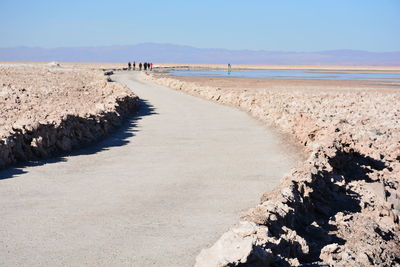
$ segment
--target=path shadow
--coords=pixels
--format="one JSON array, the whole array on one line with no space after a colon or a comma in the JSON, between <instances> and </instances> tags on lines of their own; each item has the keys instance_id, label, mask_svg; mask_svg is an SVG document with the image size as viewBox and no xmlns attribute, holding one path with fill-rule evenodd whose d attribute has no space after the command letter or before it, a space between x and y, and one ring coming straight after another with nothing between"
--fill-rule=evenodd
<instances>
[{"instance_id":1,"label":"path shadow","mask_svg":"<svg viewBox=\"0 0 400 267\"><path fill-rule=\"evenodd\" d=\"M128 116L120 127L112 130L109 134L91 143L83 144L81 148L77 148L70 152L66 153L61 153L54 155L50 158L23 162L12 165L7 168L0 171L0 181L6 179L14 178L27 172L24 168L31 167L42 166L42 165L62 162L66 162L68 157L83 155L89 155L108 150L113 147L124 146L130 142L129 138L133 137L138 130L137 128L137 124L143 117L157 114L154 107L145 100L139 99L139 107L138 111Z\"/></svg>"}]
</instances>

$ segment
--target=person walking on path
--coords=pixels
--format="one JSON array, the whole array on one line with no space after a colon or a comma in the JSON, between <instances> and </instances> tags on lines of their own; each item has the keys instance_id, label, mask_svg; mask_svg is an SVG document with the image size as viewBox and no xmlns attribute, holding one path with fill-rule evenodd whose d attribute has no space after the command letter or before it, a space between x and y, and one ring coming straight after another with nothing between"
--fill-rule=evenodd
<instances>
[{"instance_id":1,"label":"person walking on path","mask_svg":"<svg viewBox=\"0 0 400 267\"><path fill-rule=\"evenodd\" d=\"M145 62L144 65L144 69L146 72L147 68L147 62Z\"/></svg>"},{"instance_id":2,"label":"person walking on path","mask_svg":"<svg viewBox=\"0 0 400 267\"><path fill-rule=\"evenodd\" d=\"M150 69L152 72L153 67L153 63L150 63Z\"/></svg>"},{"instance_id":3,"label":"person walking on path","mask_svg":"<svg viewBox=\"0 0 400 267\"><path fill-rule=\"evenodd\" d=\"M135 70L136 64L134 60L132 67L133 65L133 70Z\"/></svg>"},{"instance_id":4,"label":"person walking on path","mask_svg":"<svg viewBox=\"0 0 400 267\"><path fill-rule=\"evenodd\" d=\"M131 62L128 62L128 70L131 70Z\"/></svg>"},{"instance_id":5,"label":"person walking on path","mask_svg":"<svg viewBox=\"0 0 400 267\"><path fill-rule=\"evenodd\" d=\"M139 65L139 69L141 72L142 68L142 63L140 61Z\"/></svg>"}]
</instances>

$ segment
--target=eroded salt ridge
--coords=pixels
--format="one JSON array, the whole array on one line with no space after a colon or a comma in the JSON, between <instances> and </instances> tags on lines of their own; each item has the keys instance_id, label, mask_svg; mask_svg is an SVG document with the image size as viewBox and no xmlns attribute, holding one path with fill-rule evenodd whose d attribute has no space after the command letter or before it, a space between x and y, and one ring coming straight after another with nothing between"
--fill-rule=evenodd
<instances>
[{"instance_id":1,"label":"eroded salt ridge","mask_svg":"<svg viewBox=\"0 0 400 267\"><path fill-rule=\"evenodd\" d=\"M299 143L303 145L308 156L307 160L292 170L291 174L283 178L278 188L263 196L259 205L248 212L238 225L234 226L227 232L210 248L203 250L197 258L195 266L298 266L306 264L329 264L337 266L395 266L400 264L399 212L400 208L400 93L395 90L388 92L353 90L318 90L275 88L252 90L230 90L226 88L202 87L190 82L183 82L173 78L159 77L143 75L142 78L220 103L239 107L267 124L275 126L283 132L288 133Z\"/></svg>"},{"instance_id":2,"label":"eroded salt ridge","mask_svg":"<svg viewBox=\"0 0 400 267\"><path fill-rule=\"evenodd\" d=\"M120 125L124 117L136 110L138 105L138 98L127 88L119 84L108 82L102 71L93 70L76 70L57 68L11 67L0 67L0 168L16 162L47 157L55 153L68 151L85 143L89 143L105 135L112 129Z\"/></svg>"}]
</instances>

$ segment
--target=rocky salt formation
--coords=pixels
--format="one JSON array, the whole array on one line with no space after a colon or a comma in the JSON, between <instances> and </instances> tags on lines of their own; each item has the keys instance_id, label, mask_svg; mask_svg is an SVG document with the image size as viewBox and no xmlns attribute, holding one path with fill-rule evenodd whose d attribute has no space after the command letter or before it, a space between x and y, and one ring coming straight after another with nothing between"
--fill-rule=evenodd
<instances>
[{"instance_id":1,"label":"rocky salt formation","mask_svg":"<svg viewBox=\"0 0 400 267\"><path fill-rule=\"evenodd\" d=\"M0 168L16 162L35 159L44 158L57 153L70 151L74 148L84 144L92 142L105 135L114 128L119 126L127 115L135 111L138 105L138 98L128 89L118 84L107 81L107 77L101 71L91 70L82 70L62 69L57 65L50 68L34 67L0 67Z\"/></svg>"},{"instance_id":2,"label":"rocky salt formation","mask_svg":"<svg viewBox=\"0 0 400 267\"><path fill-rule=\"evenodd\" d=\"M151 80L157 83L220 103L234 106L246 111L258 119L291 135L296 142L303 145L308 159L292 170L291 174L283 178L279 187L263 196L258 206L252 209L211 247L202 251L196 259L196 266L303 266L309 264L343 266L400 266L400 230L399 225L400 201L400 93L397 89L383 91L375 90L310 90L299 88L235 89L199 86L194 83L183 82L175 78L143 76L143 79Z\"/></svg>"}]
</instances>

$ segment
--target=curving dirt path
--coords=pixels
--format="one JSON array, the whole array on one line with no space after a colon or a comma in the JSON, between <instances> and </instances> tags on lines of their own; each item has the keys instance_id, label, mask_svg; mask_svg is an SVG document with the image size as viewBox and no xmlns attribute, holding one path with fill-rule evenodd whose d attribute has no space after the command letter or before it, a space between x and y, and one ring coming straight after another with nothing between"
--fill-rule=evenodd
<instances>
[{"instance_id":1,"label":"curving dirt path","mask_svg":"<svg viewBox=\"0 0 400 267\"><path fill-rule=\"evenodd\" d=\"M279 143L279 137L243 112L197 98L160 86L137 80L134 73L119 73L113 78L130 87L144 101L141 114L124 129L98 144L70 156L49 161L45 164L15 168L0 172L0 208L0 266L76 266L80 265L99 266L191 266L200 250L214 242L232 224L236 222L241 212L255 205L262 193L270 190L293 165L296 157Z\"/></svg>"}]
</instances>

